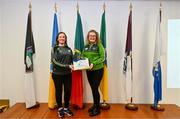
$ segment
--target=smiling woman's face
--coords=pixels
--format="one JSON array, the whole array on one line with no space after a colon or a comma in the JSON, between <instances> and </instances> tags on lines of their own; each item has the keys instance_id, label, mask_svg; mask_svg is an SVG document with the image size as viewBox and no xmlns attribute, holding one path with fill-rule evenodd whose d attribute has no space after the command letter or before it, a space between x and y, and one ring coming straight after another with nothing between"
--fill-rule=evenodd
<instances>
[{"instance_id":1,"label":"smiling woman's face","mask_svg":"<svg viewBox=\"0 0 180 119\"><path fill-rule=\"evenodd\" d=\"M88 40L89 38L89 43L96 43L97 39L96 33L92 32L89 33L89 37Z\"/></svg>"},{"instance_id":2,"label":"smiling woman's face","mask_svg":"<svg viewBox=\"0 0 180 119\"><path fill-rule=\"evenodd\" d=\"M65 44L66 40L66 37L64 33L60 33L58 37L58 40L59 44Z\"/></svg>"}]
</instances>

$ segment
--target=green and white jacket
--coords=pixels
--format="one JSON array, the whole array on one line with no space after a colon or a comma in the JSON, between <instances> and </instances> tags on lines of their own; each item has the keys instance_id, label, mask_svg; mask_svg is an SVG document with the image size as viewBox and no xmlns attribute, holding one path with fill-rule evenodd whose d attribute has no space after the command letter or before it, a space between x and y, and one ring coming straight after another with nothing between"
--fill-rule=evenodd
<instances>
[{"instance_id":1,"label":"green and white jacket","mask_svg":"<svg viewBox=\"0 0 180 119\"><path fill-rule=\"evenodd\" d=\"M96 70L100 69L104 67L105 55L105 51L103 45L100 43L96 43L98 44L87 44L84 48L84 49L82 53L83 57L85 57L89 59L90 65L91 63L93 64L93 68L90 70Z\"/></svg>"}]
</instances>

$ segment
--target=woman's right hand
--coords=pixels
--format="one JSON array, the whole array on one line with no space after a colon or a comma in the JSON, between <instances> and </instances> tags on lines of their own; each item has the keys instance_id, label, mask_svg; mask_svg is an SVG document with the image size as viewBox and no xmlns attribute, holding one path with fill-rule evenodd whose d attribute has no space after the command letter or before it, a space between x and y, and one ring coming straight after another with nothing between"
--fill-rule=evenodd
<instances>
[{"instance_id":1,"label":"woman's right hand","mask_svg":"<svg viewBox=\"0 0 180 119\"><path fill-rule=\"evenodd\" d=\"M74 70L74 66L73 65L69 65L69 68L72 70Z\"/></svg>"}]
</instances>

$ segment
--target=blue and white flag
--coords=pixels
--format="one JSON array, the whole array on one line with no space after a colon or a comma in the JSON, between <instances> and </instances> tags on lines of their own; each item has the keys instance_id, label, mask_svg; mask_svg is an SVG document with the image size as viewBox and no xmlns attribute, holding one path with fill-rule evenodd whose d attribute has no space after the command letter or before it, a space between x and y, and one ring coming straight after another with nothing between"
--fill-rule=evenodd
<instances>
[{"instance_id":1,"label":"blue and white flag","mask_svg":"<svg viewBox=\"0 0 180 119\"><path fill-rule=\"evenodd\" d=\"M155 48L154 53L153 68L154 85L154 107L157 107L158 101L162 100L162 81L161 66L160 58L162 54L162 40L161 25L161 9L160 9L158 17L157 28L156 35Z\"/></svg>"}]
</instances>

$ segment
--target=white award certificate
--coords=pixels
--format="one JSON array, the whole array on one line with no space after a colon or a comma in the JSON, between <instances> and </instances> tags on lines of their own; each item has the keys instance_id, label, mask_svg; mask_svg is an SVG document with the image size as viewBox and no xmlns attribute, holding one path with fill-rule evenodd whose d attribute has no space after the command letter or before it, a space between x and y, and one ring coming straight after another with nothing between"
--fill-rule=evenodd
<instances>
[{"instance_id":1,"label":"white award certificate","mask_svg":"<svg viewBox=\"0 0 180 119\"><path fill-rule=\"evenodd\" d=\"M89 66L89 62L88 58L84 58L86 59L76 60L78 61L73 61L74 70L80 70L89 69L90 67Z\"/></svg>"}]
</instances>

